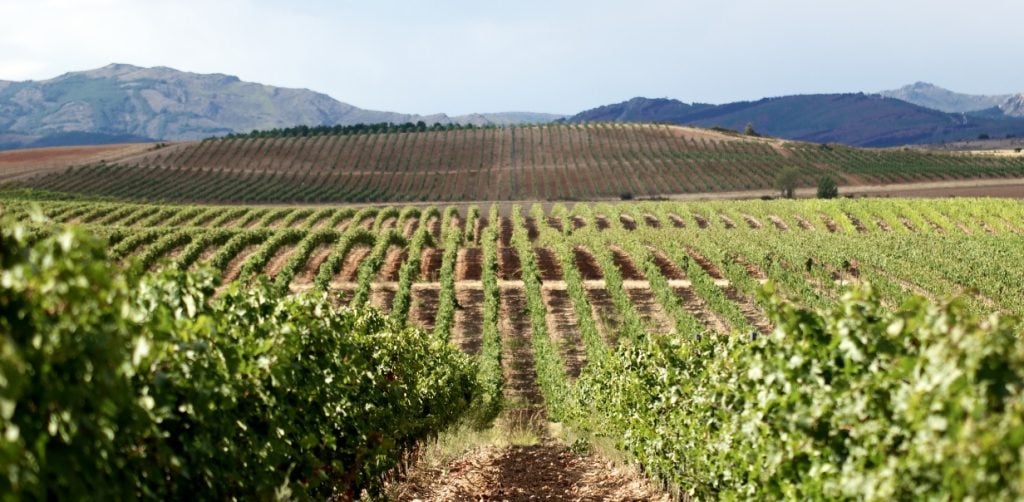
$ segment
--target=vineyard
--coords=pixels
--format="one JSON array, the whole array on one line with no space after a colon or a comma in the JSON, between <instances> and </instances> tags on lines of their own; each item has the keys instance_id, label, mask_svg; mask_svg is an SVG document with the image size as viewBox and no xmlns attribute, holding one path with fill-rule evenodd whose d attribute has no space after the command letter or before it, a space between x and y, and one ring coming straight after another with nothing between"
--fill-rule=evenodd
<instances>
[{"instance_id":1,"label":"vineyard","mask_svg":"<svg viewBox=\"0 0 1024 502\"><path fill-rule=\"evenodd\" d=\"M77 224L106 239L109 256L132 272L211 270L222 280L214 295L234 294L228 284L261 284L281 294L319 292L336 306L375 307L399 327L411 326L433 333L476 361L476 414L491 417L510 403L613 439L652 475L697 493L737 496L859 493L846 474L833 473L818 485L775 485L777 477L733 479L728 473L759 445L802 459L800 445L774 443L717 414L700 414L699 398L735 402L736 390L752 383L732 380L732 366L714 366L713 361L731 361L748 376L774 368L776 378L788 378L802 352L785 345L786 358L773 367L773 328L796 321L781 314L782 302L817 311L867 312L876 301L879 312L858 317L864 328L896 336L886 316L918 296L936 302L962 297L939 321L933 311L909 311L906 330L948 327L949 318L966 319L995 312L1024 317L1024 205L1014 201L958 199L927 201L866 200L798 201L591 203L519 206L506 213L497 205L481 207L229 207L90 202L5 202L4 212L26 222L37 207L52 222ZM890 496L907 495L906 482L962 495L969 494L920 473L901 470L909 464L892 467L906 478L863 467L859 480ZM697 435L710 421L731 432L733 453L704 444ZM846 332L805 312L793 329ZM693 388L684 370L722 377L721 383ZM766 459L749 467L785 477L785 460ZM735 415L772 417L779 408L744 407ZM1019 451L985 469L1019 469ZM880 361L893 357L890 346L861 346ZM844 395L837 375L835 392L824 391L814 399ZM802 381L823 370L816 367L791 378ZM840 373L852 381L854 356ZM768 158L774 146L748 146ZM1013 333L1004 323L978 328ZM999 478L976 485L999 490ZM804 409L780 396L794 415ZM836 358L848 357L849 346L840 344ZM846 291L867 284L872 288L850 296ZM790 416L782 414L778 426L788 427ZM51 223L36 223L36 231L44 233ZM937 334L935 344L951 339Z\"/></svg>"},{"instance_id":2,"label":"vineyard","mask_svg":"<svg viewBox=\"0 0 1024 502\"><path fill-rule=\"evenodd\" d=\"M255 136L223 138L168 146L109 162L95 162L10 182L8 186L34 188L54 192L143 201L261 203L284 202L296 203L462 201L568 201L772 189L778 172L790 166L800 170L800 186L813 187L823 175L834 176L842 186L1024 176L1024 157L945 154L911 150L864 150L835 145L804 144L675 126L610 123L475 129L469 128L418 131L365 129L358 133L332 134L327 129L305 136Z\"/></svg>"}]
</instances>

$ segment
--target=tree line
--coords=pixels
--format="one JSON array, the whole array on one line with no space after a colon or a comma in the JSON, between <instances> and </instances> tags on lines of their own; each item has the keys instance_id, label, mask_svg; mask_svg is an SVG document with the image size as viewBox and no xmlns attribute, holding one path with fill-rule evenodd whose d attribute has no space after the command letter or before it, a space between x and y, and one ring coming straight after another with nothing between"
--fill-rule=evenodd
<instances>
[{"instance_id":1,"label":"tree line","mask_svg":"<svg viewBox=\"0 0 1024 502\"><path fill-rule=\"evenodd\" d=\"M416 132L485 129L498 128L494 125L487 125L479 126L472 124L464 124L452 123L444 124L436 122L430 126L423 121L417 122L393 123L387 122L368 124L360 123L352 125L329 125L311 126L303 125L285 128L277 128L265 130L254 130L247 133L234 133L223 136L211 137L206 140L221 139L274 138L281 137L301 137L331 135L350 135L407 132Z\"/></svg>"}]
</instances>

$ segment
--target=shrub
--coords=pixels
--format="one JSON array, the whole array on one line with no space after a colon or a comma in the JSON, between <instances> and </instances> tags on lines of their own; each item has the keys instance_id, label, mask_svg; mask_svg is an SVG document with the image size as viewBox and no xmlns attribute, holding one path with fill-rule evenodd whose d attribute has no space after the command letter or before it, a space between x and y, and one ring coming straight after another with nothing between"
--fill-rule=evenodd
<instances>
[{"instance_id":1,"label":"shrub","mask_svg":"<svg viewBox=\"0 0 1024 502\"><path fill-rule=\"evenodd\" d=\"M838 197L839 193L838 187L834 179L830 176L825 176L819 179L817 190L817 198L822 199L832 199Z\"/></svg>"},{"instance_id":2,"label":"shrub","mask_svg":"<svg viewBox=\"0 0 1024 502\"><path fill-rule=\"evenodd\" d=\"M577 398L599 421L593 427L614 438L650 471L694 493L720 499L821 499L860 498L872 500L935 499L1019 499L1024 496L1024 343L1016 320L995 315L982 321L971 316L961 300L933 306L918 297L894 312L886 311L869 286L846 293L834 309L816 313L769 296L770 316L777 329L765 337L655 336L619 348L618 357L604 358L585 368Z\"/></svg>"},{"instance_id":3,"label":"shrub","mask_svg":"<svg viewBox=\"0 0 1024 502\"><path fill-rule=\"evenodd\" d=\"M376 482L415 442L456 421L468 406L474 391L474 374L469 360L442 340L421 332L401 329L372 310L334 309L324 295L280 297L263 281L242 291L232 286L221 299L209 300L215 284L210 273L195 275L172 271L138 277L121 273L107 258L102 241L65 229L30 243L23 228L5 224L0 234L0 378L0 494L9 499L253 499L287 495L323 498L335 495L345 498L376 486Z\"/></svg>"}]
</instances>

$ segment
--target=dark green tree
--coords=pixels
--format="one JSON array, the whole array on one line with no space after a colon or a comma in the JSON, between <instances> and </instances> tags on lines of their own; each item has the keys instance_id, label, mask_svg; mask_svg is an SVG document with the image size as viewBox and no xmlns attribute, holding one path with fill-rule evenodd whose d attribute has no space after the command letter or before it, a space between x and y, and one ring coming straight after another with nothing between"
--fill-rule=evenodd
<instances>
[{"instance_id":1,"label":"dark green tree","mask_svg":"<svg viewBox=\"0 0 1024 502\"><path fill-rule=\"evenodd\" d=\"M838 197L839 193L837 184L832 176L826 175L819 179L817 190L817 197L820 199L832 199Z\"/></svg>"},{"instance_id":2,"label":"dark green tree","mask_svg":"<svg viewBox=\"0 0 1024 502\"><path fill-rule=\"evenodd\" d=\"M775 184L776 188L780 191L780 195L784 198L791 199L795 197L795 192L797 184L799 180L800 172L798 168L794 167L785 167L776 176Z\"/></svg>"}]
</instances>

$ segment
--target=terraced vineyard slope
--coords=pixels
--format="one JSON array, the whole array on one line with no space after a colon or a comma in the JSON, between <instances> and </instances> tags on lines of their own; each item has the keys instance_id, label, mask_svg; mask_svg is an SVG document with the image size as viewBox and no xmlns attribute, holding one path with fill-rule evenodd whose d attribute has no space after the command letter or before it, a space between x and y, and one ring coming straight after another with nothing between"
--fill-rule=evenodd
<instances>
[{"instance_id":1,"label":"terraced vineyard slope","mask_svg":"<svg viewBox=\"0 0 1024 502\"><path fill-rule=\"evenodd\" d=\"M771 140L676 126L635 124L575 124L481 129L459 128L413 132L378 132L287 137L247 137L178 144L115 162L95 163L17 180L8 185L67 193L147 201L259 203L282 202L326 203L331 202L491 201L565 201L772 189L779 171L787 167L799 168L801 186L814 187L821 176L832 175L845 186L1024 176L1024 156L1003 157L890 150L872 150Z\"/></svg>"}]
</instances>

